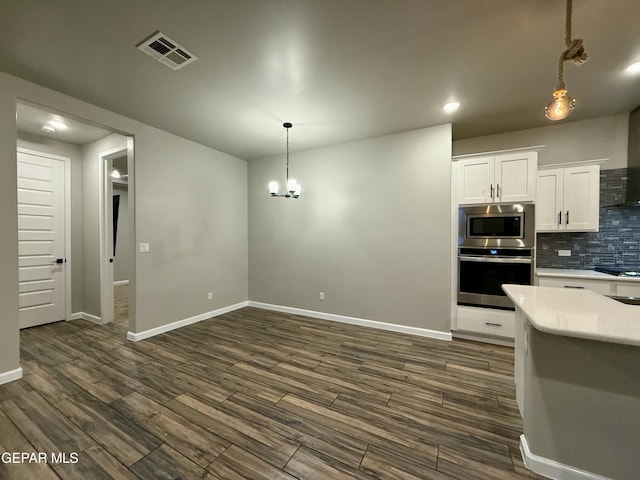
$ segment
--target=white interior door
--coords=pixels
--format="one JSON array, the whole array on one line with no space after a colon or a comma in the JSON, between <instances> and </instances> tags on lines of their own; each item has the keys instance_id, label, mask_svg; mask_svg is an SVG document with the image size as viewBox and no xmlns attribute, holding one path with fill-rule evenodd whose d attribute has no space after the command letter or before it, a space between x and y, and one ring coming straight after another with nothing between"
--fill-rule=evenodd
<instances>
[{"instance_id":1,"label":"white interior door","mask_svg":"<svg viewBox=\"0 0 640 480\"><path fill-rule=\"evenodd\" d=\"M20 328L24 328L62 320L66 318L65 241L65 171L66 166L64 161L26 153L18 152L17 157L18 238L19 246L19 316Z\"/></svg>"}]
</instances>

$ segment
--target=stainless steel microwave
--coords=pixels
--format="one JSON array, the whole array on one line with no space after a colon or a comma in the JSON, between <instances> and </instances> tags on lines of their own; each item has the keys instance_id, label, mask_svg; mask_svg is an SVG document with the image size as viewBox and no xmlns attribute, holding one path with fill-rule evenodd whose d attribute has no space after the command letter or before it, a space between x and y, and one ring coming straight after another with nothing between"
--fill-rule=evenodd
<instances>
[{"instance_id":1,"label":"stainless steel microwave","mask_svg":"<svg viewBox=\"0 0 640 480\"><path fill-rule=\"evenodd\" d=\"M533 204L487 204L462 207L459 208L459 233L458 244L462 247L475 247L479 248L494 247L525 248L533 248L535 244L535 217Z\"/></svg>"}]
</instances>

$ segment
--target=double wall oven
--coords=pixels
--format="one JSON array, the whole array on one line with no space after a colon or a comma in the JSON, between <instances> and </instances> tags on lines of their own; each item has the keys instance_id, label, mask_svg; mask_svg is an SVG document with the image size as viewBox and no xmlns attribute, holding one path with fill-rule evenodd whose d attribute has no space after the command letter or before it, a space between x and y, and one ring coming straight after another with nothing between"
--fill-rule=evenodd
<instances>
[{"instance_id":1,"label":"double wall oven","mask_svg":"<svg viewBox=\"0 0 640 480\"><path fill-rule=\"evenodd\" d=\"M509 283L529 285L533 284L535 235L534 204L491 204L459 207L458 265L458 304L503 309L514 309L514 305L502 290L501 285Z\"/></svg>"}]
</instances>

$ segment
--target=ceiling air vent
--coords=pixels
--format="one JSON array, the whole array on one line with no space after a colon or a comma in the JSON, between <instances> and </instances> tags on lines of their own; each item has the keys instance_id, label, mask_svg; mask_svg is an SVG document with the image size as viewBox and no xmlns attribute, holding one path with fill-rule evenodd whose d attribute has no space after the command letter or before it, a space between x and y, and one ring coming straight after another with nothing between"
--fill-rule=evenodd
<instances>
[{"instance_id":1,"label":"ceiling air vent","mask_svg":"<svg viewBox=\"0 0 640 480\"><path fill-rule=\"evenodd\" d=\"M156 32L138 45L137 48L149 55L158 61L175 70L177 70L196 60L198 58L164 34L160 32Z\"/></svg>"}]
</instances>

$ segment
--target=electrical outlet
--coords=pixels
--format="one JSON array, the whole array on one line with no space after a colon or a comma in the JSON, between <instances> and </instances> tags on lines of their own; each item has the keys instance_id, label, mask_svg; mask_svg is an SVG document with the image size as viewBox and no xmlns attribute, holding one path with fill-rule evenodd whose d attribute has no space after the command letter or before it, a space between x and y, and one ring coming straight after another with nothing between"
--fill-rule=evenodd
<instances>
[{"instance_id":1,"label":"electrical outlet","mask_svg":"<svg viewBox=\"0 0 640 480\"><path fill-rule=\"evenodd\" d=\"M558 250L558 256L565 257L570 257L572 252L570 251L572 250Z\"/></svg>"},{"instance_id":2,"label":"electrical outlet","mask_svg":"<svg viewBox=\"0 0 640 480\"><path fill-rule=\"evenodd\" d=\"M150 250L150 244L148 243L139 243L139 252L142 253L148 253Z\"/></svg>"},{"instance_id":3,"label":"electrical outlet","mask_svg":"<svg viewBox=\"0 0 640 480\"><path fill-rule=\"evenodd\" d=\"M320 292L319 295L319 299L320 301L324 301L325 300L325 296L324 292Z\"/></svg>"},{"instance_id":4,"label":"electrical outlet","mask_svg":"<svg viewBox=\"0 0 640 480\"><path fill-rule=\"evenodd\" d=\"M207 298L209 299L207 300L212 300L213 298L213 292L208 292Z\"/></svg>"}]
</instances>

